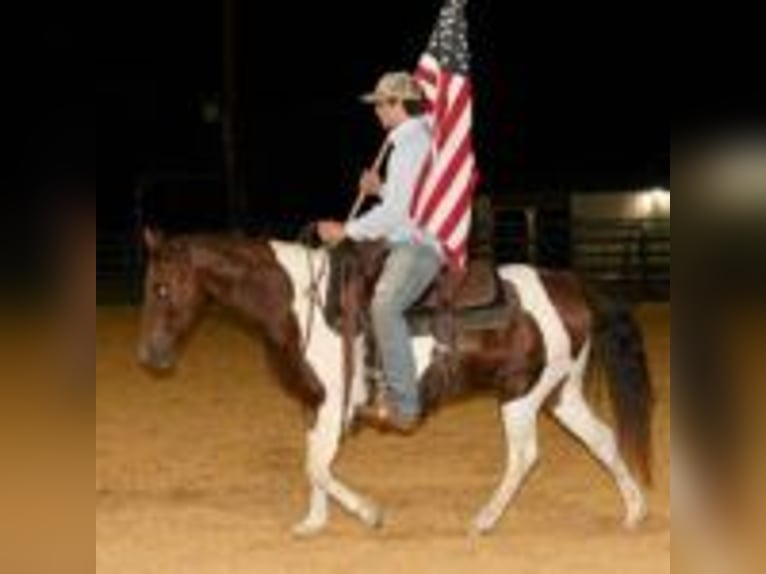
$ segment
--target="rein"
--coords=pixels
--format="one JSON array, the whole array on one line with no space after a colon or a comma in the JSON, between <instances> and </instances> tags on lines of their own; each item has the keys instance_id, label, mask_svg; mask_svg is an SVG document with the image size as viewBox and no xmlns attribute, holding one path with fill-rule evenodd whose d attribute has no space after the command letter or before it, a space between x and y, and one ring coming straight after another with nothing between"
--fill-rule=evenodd
<instances>
[{"instance_id":1,"label":"rein","mask_svg":"<svg viewBox=\"0 0 766 574\"><path fill-rule=\"evenodd\" d=\"M321 291L321 283L327 272L329 256L325 250L325 256L322 260L318 269L315 269L314 262L312 255L311 240L315 233L315 226L313 223L304 227L299 234L297 241L305 247L306 260L309 273L309 283L305 293L309 303L307 312L305 333L303 333L300 347L301 353L304 357L311 339L312 330L317 307L324 308L324 302Z\"/></svg>"},{"instance_id":2,"label":"rein","mask_svg":"<svg viewBox=\"0 0 766 574\"><path fill-rule=\"evenodd\" d=\"M353 340L356 326L355 319L359 303L353 295L353 290L349 288L346 278L347 269L343 268L340 282L341 314L340 337L341 335L343 394L342 413L346 412L349 404L355 360ZM315 234L315 224L311 223L303 228L298 237L298 242L305 247L306 260L309 273L309 284L305 292L309 302L305 325L305 330L301 343L301 353L304 358L311 340L314 321L318 308L324 308L325 302L321 290L321 284L328 271L329 254L326 249L322 249L324 256L318 269L312 256L312 239Z\"/></svg>"}]
</instances>

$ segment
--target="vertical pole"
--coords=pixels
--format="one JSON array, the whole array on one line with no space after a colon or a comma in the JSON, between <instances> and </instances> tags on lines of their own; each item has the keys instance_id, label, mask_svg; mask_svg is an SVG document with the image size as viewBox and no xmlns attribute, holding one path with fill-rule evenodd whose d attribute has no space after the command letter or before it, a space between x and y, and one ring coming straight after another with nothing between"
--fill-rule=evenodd
<instances>
[{"instance_id":1,"label":"vertical pole","mask_svg":"<svg viewBox=\"0 0 766 574\"><path fill-rule=\"evenodd\" d=\"M228 201L229 223L234 230L243 231L246 206L244 191L238 178L237 135L236 125L237 105L236 36L236 0L223 0L223 89L224 95L223 99L221 129L226 191Z\"/></svg>"},{"instance_id":2,"label":"vertical pole","mask_svg":"<svg viewBox=\"0 0 766 574\"><path fill-rule=\"evenodd\" d=\"M640 223L639 234L639 259L641 283L641 290L640 297L643 299L647 299L649 294L649 271L648 267L649 263L648 258L648 222L644 220Z\"/></svg>"},{"instance_id":3,"label":"vertical pole","mask_svg":"<svg viewBox=\"0 0 766 574\"><path fill-rule=\"evenodd\" d=\"M527 236L527 258L529 263L536 264L538 259L537 246L537 207L528 206L524 210L526 220Z\"/></svg>"},{"instance_id":4,"label":"vertical pole","mask_svg":"<svg viewBox=\"0 0 766 574\"><path fill-rule=\"evenodd\" d=\"M130 293L129 297L132 303L139 303L141 295L142 277L145 262L144 259L144 241L143 237L144 217L144 187L145 183L143 180L134 188L133 207L133 216L134 220L133 225L134 231L132 256L132 263Z\"/></svg>"}]
</instances>

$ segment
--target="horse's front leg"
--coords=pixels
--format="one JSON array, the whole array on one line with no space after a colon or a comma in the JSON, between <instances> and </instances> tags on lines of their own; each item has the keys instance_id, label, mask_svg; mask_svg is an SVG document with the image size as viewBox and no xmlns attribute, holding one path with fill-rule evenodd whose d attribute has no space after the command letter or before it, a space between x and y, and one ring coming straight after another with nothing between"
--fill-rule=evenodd
<instances>
[{"instance_id":1,"label":"horse's front leg","mask_svg":"<svg viewBox=\"0 0 766 574\"><path fill-rule=\"evenodd\" d=\"M294 529L295 534L304 536L314 534L322 530L327 523L330 497L334 499L348 512L356 516L370 527L379 527L382 522L382 513L378 506L346 486L334 476L331 468L339 449L344 424L342 384L327 386L325 400L319 409L314 426L307 435L307 451L306 468L311 490L307 515ZM350 400L355 403L355 397Z\"/></svg>"}]
</instances>

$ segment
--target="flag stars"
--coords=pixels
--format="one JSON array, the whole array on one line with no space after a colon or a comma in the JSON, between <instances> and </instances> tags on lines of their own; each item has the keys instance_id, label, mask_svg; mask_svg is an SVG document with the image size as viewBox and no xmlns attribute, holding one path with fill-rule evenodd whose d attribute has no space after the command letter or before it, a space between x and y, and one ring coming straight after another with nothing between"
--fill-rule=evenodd
<instances>
[{"instance_id":1,"label":"flag stars","mask_svg":"<svg viewBox=\"0 0 766 574\"><path fill-rule=\"evenodd\" d=\"M464 14L465 0L454 0L442 8L436 28L429 42L429 52L446 66L459 73L467 74L470 63L469 60L467 34L467 24Z\"/></svg>"}]
</instances>

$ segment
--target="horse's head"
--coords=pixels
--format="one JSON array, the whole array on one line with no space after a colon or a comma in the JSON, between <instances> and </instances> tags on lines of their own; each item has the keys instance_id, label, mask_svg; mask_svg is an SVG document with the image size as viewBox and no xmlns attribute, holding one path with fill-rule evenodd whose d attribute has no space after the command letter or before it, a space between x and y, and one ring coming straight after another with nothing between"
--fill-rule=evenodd
<instances>
[{"instance_id":1,"label":"horse's head","mask_svg":"<svg viewBox=\"0 0 766 574\"><path fill-rule=\"evenodd\" d=\"M182 238L166 240L158 233L145 229L144 238L148 252L148 261L145 277L142 316L142 325L138 350L139 361L144 365L155 369L164 370L172 368L175 364L178 346L183 338L190 330L205 299L205 295L198 274L193 267L191 248L187 240Z\"/></svg>"}]
</instances>

